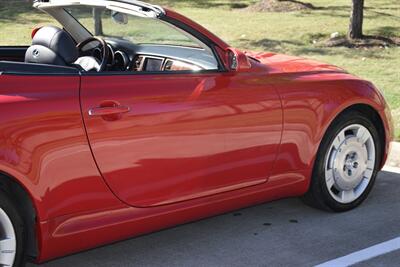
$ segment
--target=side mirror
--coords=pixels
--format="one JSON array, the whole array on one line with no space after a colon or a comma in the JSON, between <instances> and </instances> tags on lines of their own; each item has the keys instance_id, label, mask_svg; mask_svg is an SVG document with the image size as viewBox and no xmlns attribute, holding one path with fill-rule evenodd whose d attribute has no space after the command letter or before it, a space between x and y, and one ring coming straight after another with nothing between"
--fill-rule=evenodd
<instances>
[{"instance_id":1,"label":"side mirror","mask_svg":"<svg viewBox=\"0 0 400 267\"><path fill-rule=\"evenodd\" d=\"M114 11L112 11L111 16L113 21L119 24L124 24L124 25L128 24L128 18L127 14L122 13Z\"/></svg>"},{"instance_id":2,"label":"side mirror","mask_svg":"<svg viewBox=\"0 0 400 267\"><path fill-rule=\"evenodd\" d=\"M229 70L234 71L243 71L247 70L251 68L251 64L247 57L242 51L232 48L228 48L227 53L227 60L229 68Z\"/></svg>"}]
</instances>

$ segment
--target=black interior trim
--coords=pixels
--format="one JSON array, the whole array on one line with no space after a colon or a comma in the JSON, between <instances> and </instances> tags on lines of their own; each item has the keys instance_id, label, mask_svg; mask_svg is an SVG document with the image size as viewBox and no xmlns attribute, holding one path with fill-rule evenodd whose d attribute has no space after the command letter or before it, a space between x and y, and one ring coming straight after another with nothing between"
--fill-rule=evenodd
<instances>
[{"instance_id":1,"label":"black interior trim","mask_svg":"<svg viewBox=\"0 0 400 267\"><path fill-rule=\"evenodd\" d=\"M8 60L24 62L25 54L29 46L0 46L0 60Z\"/></svg>"},{"instance_id":2,"label":"black interior trim","mask_svg":"<svg viewBox=\"0 0 400 267\"><path fill-rule=\"evenodd\" d=\"M77 68L61 66L42 64L28 63L20 62L4 61L0 61L0 73L4 74L25 75L76 75L80 73L80 72Z\"/></svg>"}]
</instances>

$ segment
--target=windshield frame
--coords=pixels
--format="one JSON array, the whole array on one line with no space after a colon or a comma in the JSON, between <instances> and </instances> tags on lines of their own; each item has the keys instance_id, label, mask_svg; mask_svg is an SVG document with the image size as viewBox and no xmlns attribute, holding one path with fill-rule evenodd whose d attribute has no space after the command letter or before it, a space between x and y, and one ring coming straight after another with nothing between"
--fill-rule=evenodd
<instances>
[{"instance_id":1,"label":"windshield frame","mask_svg":"<svg viewBox=\"0 0 400 267\"><path fill-rule=\"evenodd\" d=\"M129 10L136 13L136 15L148 17L158 18L167 15L165 11L161 6L149 4L141 1L133 0L120 0L116 1L108 0L34 0L33 7L40 9L45 9L57 7L80 6L86 5L87 6L97 7L116 6L117 8L121 8Z\"/></svg>"}]
</instances>

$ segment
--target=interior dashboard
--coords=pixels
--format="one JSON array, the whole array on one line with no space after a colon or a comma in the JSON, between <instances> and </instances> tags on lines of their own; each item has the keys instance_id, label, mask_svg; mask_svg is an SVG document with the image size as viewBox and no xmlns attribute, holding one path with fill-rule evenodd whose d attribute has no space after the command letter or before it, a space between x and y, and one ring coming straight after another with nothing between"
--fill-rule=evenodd
<instances>
[{"instance_id":1,"label":"interior dashboard","mask_svg":"<svg viewBox=\"0 0 400 267\"><path fill-rule=\"evenodd\" d=\"M107 48L109 51L109 57L107 61L107 71L157 72L170 71L198 71L203 70L218 69L218 64L215 58L203 49L187 47L183 47L164 45L136 45L123 40L111 40L107 40ZM96 47L91 51L91 55L100 61L101 61L102 52L100 48Z\"/></svg>"},{"instance_id":2,"label":"interior dashboard","mask_svg":"<svg viewBox=\"0 0 400 267\"><path fill-rule=\"evenodd\" d=\"M158 57L150 55L138 55L134 61L133 71L148 71L152 72L157 71L184 71L186 70L191 71L195 71L202 70L202 68L196 65L184 62L179 60L168 58Z\"/></svg>"}]
</instances>

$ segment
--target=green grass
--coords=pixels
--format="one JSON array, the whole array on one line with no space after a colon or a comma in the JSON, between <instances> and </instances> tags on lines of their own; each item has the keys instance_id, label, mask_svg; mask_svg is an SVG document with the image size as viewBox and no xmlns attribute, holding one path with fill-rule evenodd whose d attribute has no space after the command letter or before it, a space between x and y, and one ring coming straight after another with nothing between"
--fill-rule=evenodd
<instances>
[{"instance_id":1,"label":"green grass","mask_svg":"<svg viewBox=\"0 0 400 267\"><path fill-rule=\"evenodd\" d=\"M237 7L244 7L257 1L254 0L233 1L225 0L199 0L195 1L185 0L159 0L154 2L171 7L198 22L219 36L233 46L247 50L270 51L285 53L312 58L340 66L360 77L370 80L383 91L392 109L396 126L396 136L400 140L400 47L364 49L334 48L322 48L313 44L314 40L318 41L327 38L332 32L346 33L348 26L351 0L312 0L306 1L320 8L314 10L285 13L263 13L249 12ZM47 24L53 22L38 12L28 12L30 8L24 8L20 13L16 5L0 3L0 45L11 44L29 44L30 29L37 24ZM396 0L365 1L367 6L365 14L364 33L368 35L400 36L400 2Z\"/></svg>"}]
</instances>

